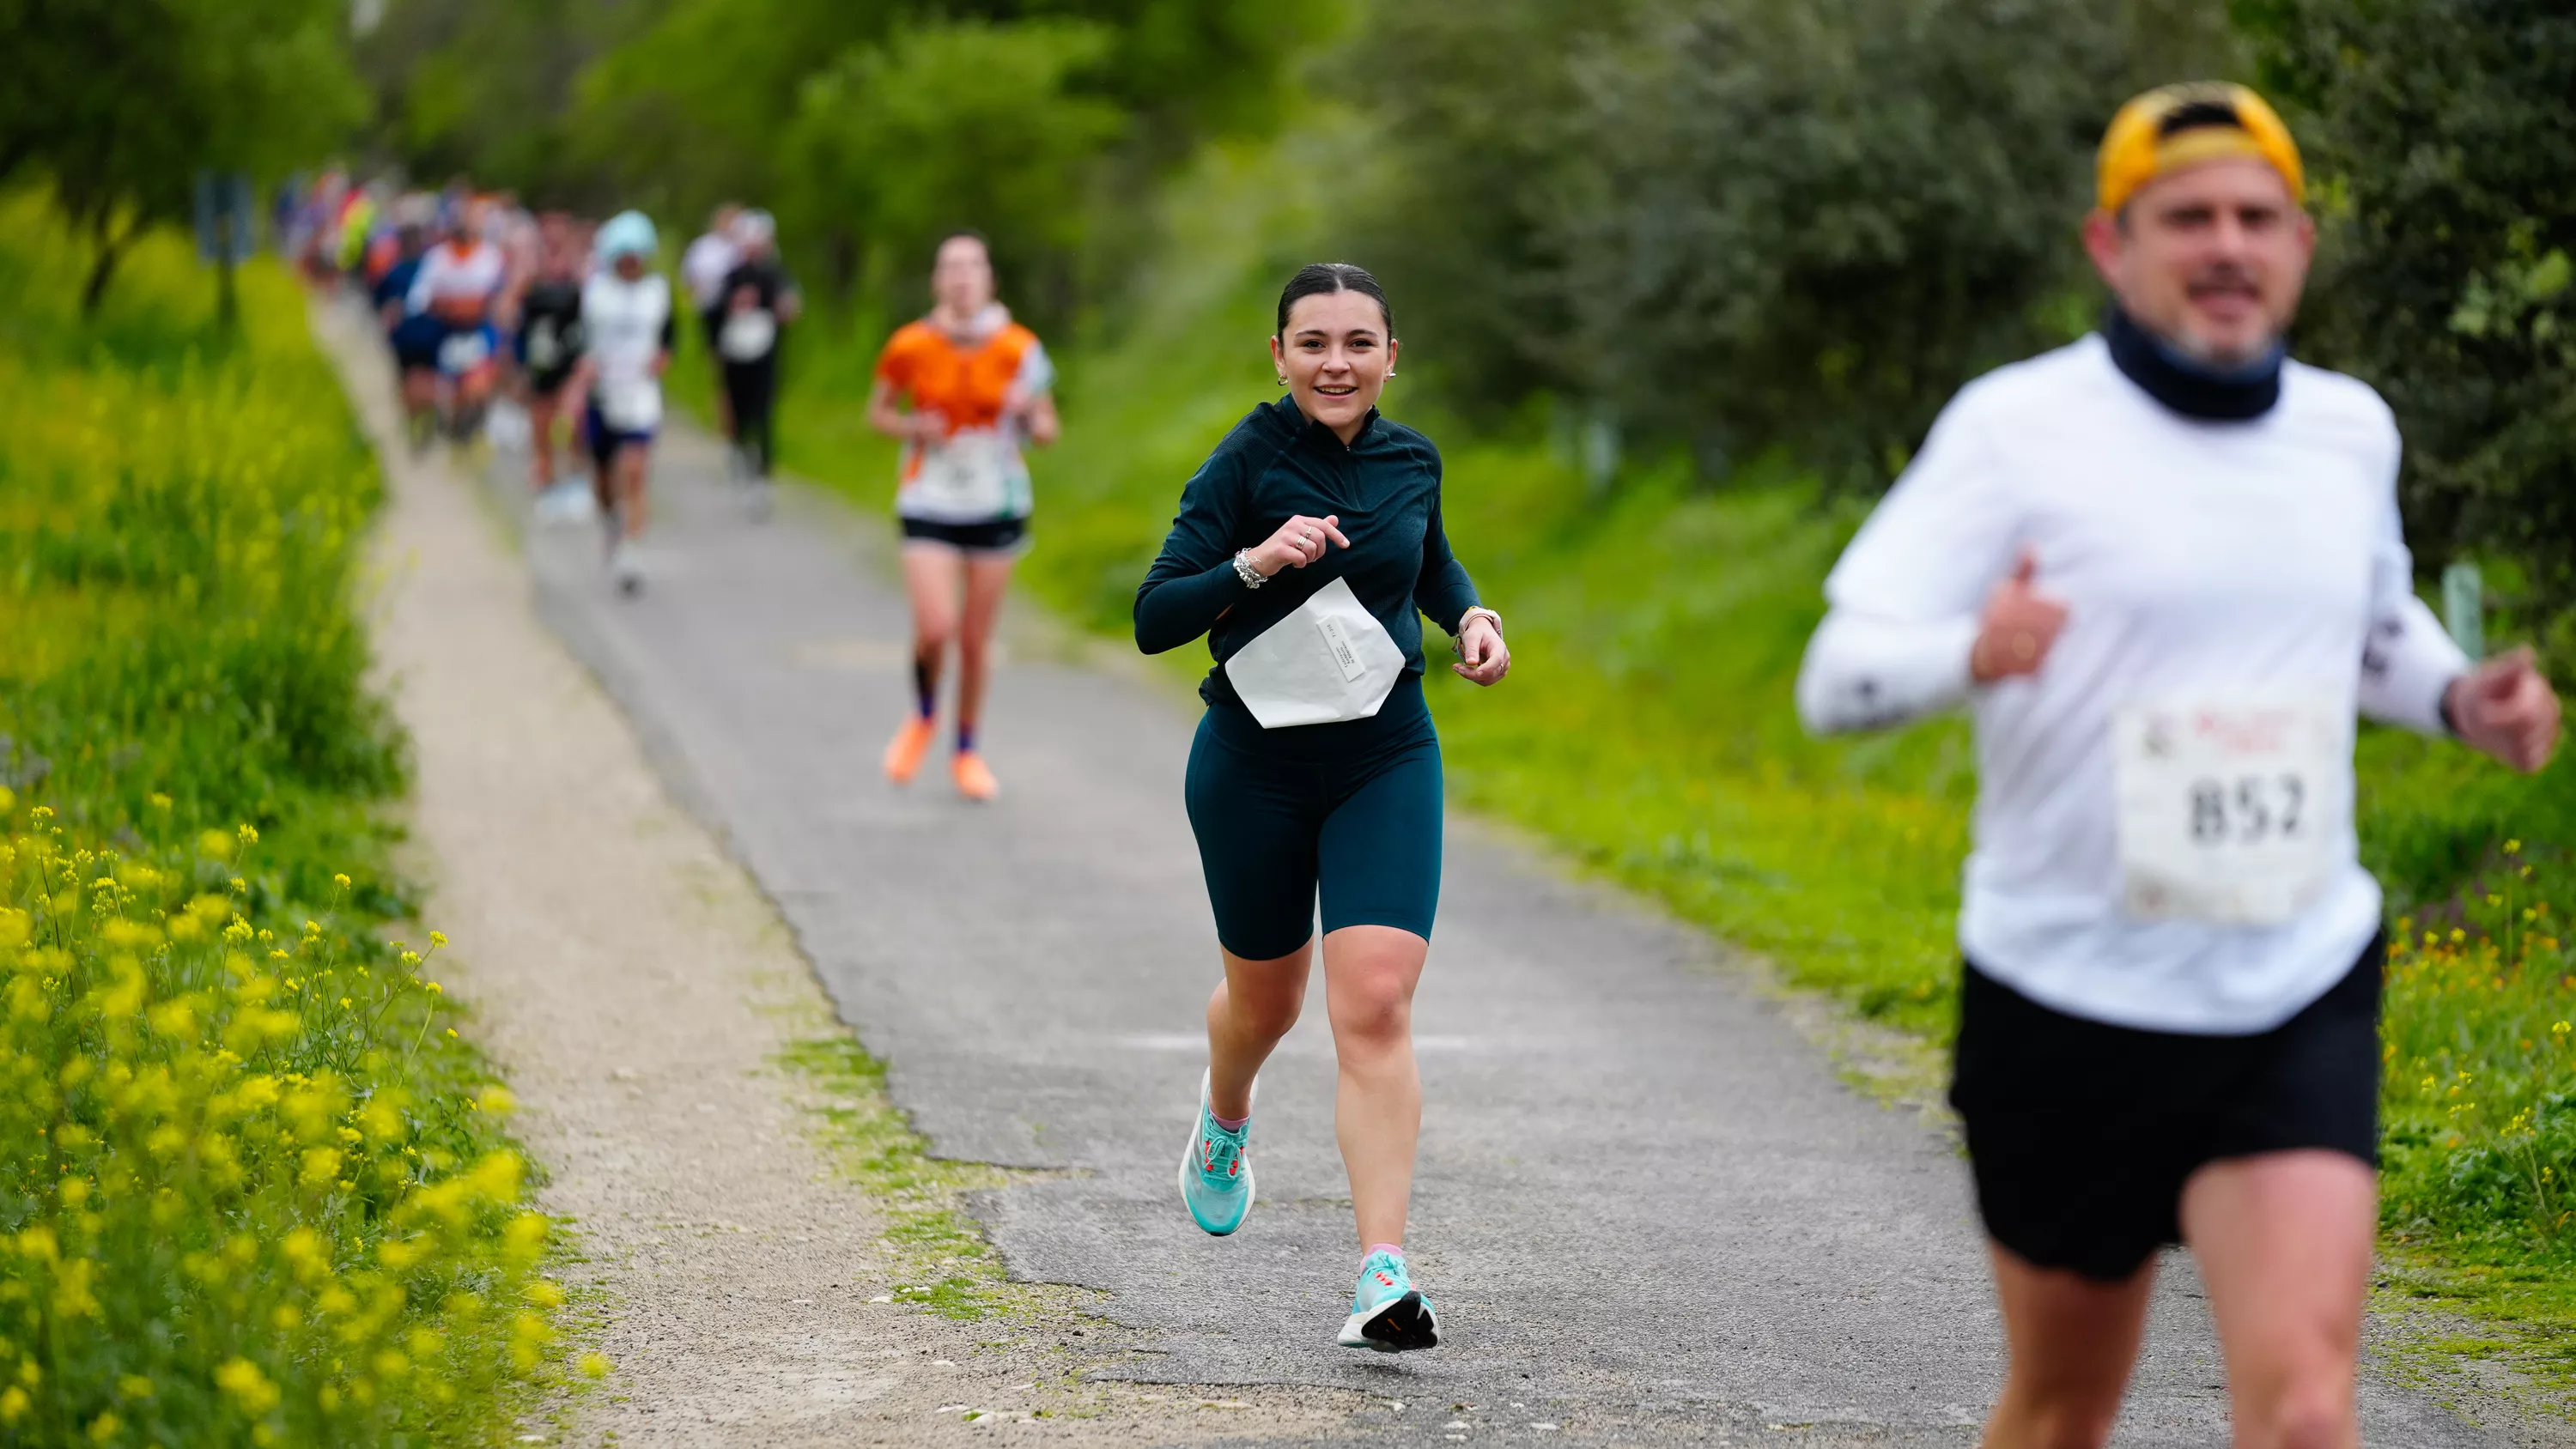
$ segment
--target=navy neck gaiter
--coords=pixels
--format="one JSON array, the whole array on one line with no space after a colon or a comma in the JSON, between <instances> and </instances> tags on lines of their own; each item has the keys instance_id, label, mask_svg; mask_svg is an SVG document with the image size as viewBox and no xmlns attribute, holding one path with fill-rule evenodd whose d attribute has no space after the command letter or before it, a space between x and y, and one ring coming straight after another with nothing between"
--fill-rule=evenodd
<instances>
[{"instance_id":1,"label":"navy neck gaiter","mask_svg":"<svg viewBox=\"0 0 2576 1449\"><path fill-rule=\"evenodd\" d=\"M2262 416L2278 403L2287 344L2277 342L2263 357L2228 370L2194 359L2142 327L2115 303L2108 309L2102 329L2114 363L2123 374L2162 405L2185 416L2210 421L2246 421Z\"/></svg>"}]
</instances>

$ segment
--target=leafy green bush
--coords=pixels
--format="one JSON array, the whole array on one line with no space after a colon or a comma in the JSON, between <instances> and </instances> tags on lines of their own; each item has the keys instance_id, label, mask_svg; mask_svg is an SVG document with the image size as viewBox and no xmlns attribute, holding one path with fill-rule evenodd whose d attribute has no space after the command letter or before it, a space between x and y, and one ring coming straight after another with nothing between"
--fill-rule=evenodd
<instances>
[{"instance_id":1,"label":"leafy green bush","mask_svg":"<svg viewBox=\"0 0 2576 1449\"><path fill-rule=\"evenodd\" d=\"M71 315L80 255L33 197L0 200L0 574L0 994L0 1439L31 1444L341 1445L488 1441L503 1432L508 1398L543 1370L561 1291L537 1275L549 1223L523 1204L521 1160L502 1127L508 1095L489 1082L417 954L378 937L407 907L388 871L377 803L403 781L400 738L364 685L367 645L356 616L360 542L379 482L330 374L309 343L299 288L273 264L244 271L242 331L214 326L212 289L175 236L147 237L94 327Z\"/></svg>"},{"instance_id":2,"label":"leafy green bush","mask_svg":"<svg viewBox=\"0 0 2576 1449\"><path fill-rule=\"evenodd\" d=\"M1421 1L1383 9L1378 33L1363 41L1366 103L1383 110L1392 167L1380 225L1402 292L1430 325L1418 335L1468 371L1466 405L1507 406L1542 387L1603 402L1636 434L1689 445L1709 478L1778 447L1839 481L1885 482L1959 383L2067 331L2063 300L2086 285L2070 232L2089 201L2090 154L2114 107L2161 67L2222 55L2215 7L2191 1L2111 7L2075 0L1828 0L1793 6L1763 0Z\"/></svg>"},{"instance_id":3,"label":"leafy green bush","mask_svg":"<svg viewBox=\"0 0 2576 1449\"><path fill-rule=\"evenodd\" d=\"M1084 234L1087 196L1097 160L1128 123L1123 109L1075 85L1108 56L1115 36L1102 25L1059 20L1008 25L966 22L900 29L882 46L855 49L804 82L798 112L785 144L788 210L813 223L847 225L867 241L867 302L884 315L904 315L921 307L932 249L946 232L973 226L988 232L998 269L1015 280L1015 297L1048 318L1068 315L1072 296L1071 259Z\"/></svg>"},{"instance_id":4,"label":"leafy green bush","mask_svg":"<svg viewBox=\"0 0 2576 1449\"><path fill-rule=\"evenodd\" d=\"M2396 410L2408 440L2404 493L2411 540L2425 559L2505 555L2521 566L2527 597L2516 601L2537 620L2576 609L2576 386L2576 33L2576 14L2555 0L2238 0L2237 11L2260 42L2267 80L2306 110L2295 117L2322 180L2326 234L2316 302L2302 326L2302 352L2372 380ZM2576 637L2561 636L2552 654L2576 662Z\"/></svg>"}]
</instances>

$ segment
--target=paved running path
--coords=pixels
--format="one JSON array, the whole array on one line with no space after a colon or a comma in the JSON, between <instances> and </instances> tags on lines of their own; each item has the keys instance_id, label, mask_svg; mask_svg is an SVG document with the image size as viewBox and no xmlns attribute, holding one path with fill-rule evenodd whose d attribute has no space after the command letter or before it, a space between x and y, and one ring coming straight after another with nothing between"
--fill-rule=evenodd
<instances>
[{"instance_id":1,"label":"paved running path","mask_svg":"<svg viewBox=\"0 0 2576 1449\"><path fill-rule=\"evenodd\" d=\"M1331 1057L1318 1003L1266 1072L1256 1139L1263 1199L1242 1234L1203 1237L1175 1202L1174 1169L1191 1120L1215 950L1179 789L1193 717L1161 690L1024 648L1002 673L986 736L1005 794L984 809L962 804L936 766L909 792L887 786L875 762L908 692L901 599L884 581L886 524L797 489L765 525L745 517L705 439L681 432L659 457L652 584L639 599L618 598L600 575L596 529L532 529L527 540L543 612L631 714L678 797L712 823L780 908L844 1016L891 1066L893 1093L945 1154L1063 1172L989 1197L979 1211L1015 1273L1106 1290L1104 1313L1151 1332L1166 1356L1147 1376L1191 1383L1301 1383L1366 1389L1407 1403L1385 1431L1396 1442L1646 1441L1967 1446L2000 1378L1998 1332L1959 1159L1935 1132L1839 1087L1825 1060L1700 937L1550 871L1464 822L1453 822L1440 927L1417 1009L1427 1107L1411 1249L1452 1335L1435 1353L1383 1358L1333 1347L1358 1256L1330 1125ZM2196 1448L2225 1442L2222 1371L2195 1283L2175 1264L2118 1443ZM2369 1441L2414 1449L2533 1442L2520 1433L2477 1429L2415 1395L2374 1383L2366 1394Z\"/></svg>"}]
</instances>

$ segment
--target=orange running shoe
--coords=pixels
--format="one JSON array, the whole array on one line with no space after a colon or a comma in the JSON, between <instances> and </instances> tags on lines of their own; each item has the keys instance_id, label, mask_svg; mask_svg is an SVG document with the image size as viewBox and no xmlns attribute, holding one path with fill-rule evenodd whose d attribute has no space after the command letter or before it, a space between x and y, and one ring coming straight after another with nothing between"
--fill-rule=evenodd
<instances>
[{"instance_id":1,"label":"orange running shoe","mask_svg":"<svg viewBox=\"0 0 2576 1449\"><path fill-rule=\"evenodd\" d=\"M936 731L935 721L916 715L907 720L888 745L883 758L883 769L889 780L899 785L910 783L922 765L932 745Z\"/></svg>"},{"instance_id":2,"label":"orange running shoe","mask_svg":"<svg viewBox=\"0 0 2576 1449\"><path fill-rule=\"evenodd\" d=\"M989 801L998 794L998 781L977 753L962 752L955 756L952 768L954 781L960 794L973 801Z\"/></svg>"}]
</instances>

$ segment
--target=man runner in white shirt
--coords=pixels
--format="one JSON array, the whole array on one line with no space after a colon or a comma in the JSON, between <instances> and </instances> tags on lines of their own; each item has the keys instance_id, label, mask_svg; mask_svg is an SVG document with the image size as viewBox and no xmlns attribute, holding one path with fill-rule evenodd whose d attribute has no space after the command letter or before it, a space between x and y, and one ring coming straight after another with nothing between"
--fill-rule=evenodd
<instances>
[{"instance_id":1,"label":"man runner in white shirt","mask_svg":"<svg viewBox=\"0 0 2576 1449\"><path fill-rule=\"evenodd\" d=\"M1958 929L1966 964L1952 1099L1963 1121L2007 1334L2011 1368L1983 1441L1991 1449L2101 1445L2110 1435L2140 1340L2159 1248L2180 1241L2197 1257L2227 1361L2236 1443L2244 1449L2345 1449L2357 1443L2354 1373L2374 1238L2381 893L2357 861L2352 756L2355 713L2461 740L2519 770L2537 770L2556 745L2559 702L2522 651L2472 667L2415 596L2396 503L2399 439L2389 410L2364 383L2287 360L2283 344L2315 242L2295 143L2272 110L2243 87L2197 84L2156 90L2124 107L2104 138L2086 248L2117 301L2100 333L1964 388L1826 582L1830 610L1810 646L1797 697L1811 729L1872 728L1966 701L1975 720L1981 785Z\"/></svg>"}]
</instances>

